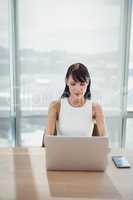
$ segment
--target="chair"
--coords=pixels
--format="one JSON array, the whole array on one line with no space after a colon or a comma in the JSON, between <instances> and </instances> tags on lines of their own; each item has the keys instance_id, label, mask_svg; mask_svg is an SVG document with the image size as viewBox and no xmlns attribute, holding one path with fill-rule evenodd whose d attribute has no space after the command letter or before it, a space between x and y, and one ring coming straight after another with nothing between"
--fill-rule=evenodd
<instances>
[{"instance_id":1,"label":"chair","mask_svg":"<svg viewBox=\"0 0 133 200\"><path fill-rule=\"evenodd\" d=\"M92 136L99 136L98 128L96 122L94 120L94 126ZM42 143L42 147L45 147L44 141L44 137L46 133L46 128L43 135ZM56 122L56 126L54 135L56 136L57 134L57 128L58 126Z\"/></svg>"}]
</instances>

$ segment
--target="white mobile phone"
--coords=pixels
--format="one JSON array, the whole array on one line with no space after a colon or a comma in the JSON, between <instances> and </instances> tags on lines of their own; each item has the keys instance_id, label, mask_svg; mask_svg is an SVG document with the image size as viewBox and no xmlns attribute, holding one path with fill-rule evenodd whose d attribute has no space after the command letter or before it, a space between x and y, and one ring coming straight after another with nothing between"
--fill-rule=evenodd
<instances>
[{"instance_id":1,"label":"white mobile phone","mask_svg":"<svg viewBox=\"0 0 133 200\"><path fill-rule=\"evenodd\" d=\"M122 156L112 156L112 159L115 164L117 168L130 168L131 166L126 157Z\"/></svg>"}]
</instances>

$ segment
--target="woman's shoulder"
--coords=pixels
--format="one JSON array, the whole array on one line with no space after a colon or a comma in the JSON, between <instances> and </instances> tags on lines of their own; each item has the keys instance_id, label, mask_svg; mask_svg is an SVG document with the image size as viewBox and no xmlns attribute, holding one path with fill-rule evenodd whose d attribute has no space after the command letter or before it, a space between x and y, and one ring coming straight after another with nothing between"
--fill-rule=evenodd
<instances>
[{"instance_id":1,"label":"woman's shoulder","mask_svg":"<svg viewBox=\"0 0 133 200\"><path fill-rule=\"evenodd\" d=\"M55 112L59 112L60 108L60 100L55 100L51 102L49 108L49 110Z\"/></svg>"},{"instance_id":2,"label":"woman's shoulder","mask_svg":"<svg viewBox=\"0 0 133 200\"><path fill-rule=\"evenodd\" d=\"M95 102L92 102L92 109L93 113L98 114L98 113L101 114L102 112L102 107L99 103Z\"/></svg>"},{"instance_id":3,"label":"woman's shoulder","mask_svg":"<svg viewBox=\"0 0 133 200\"><path fill-rule=\"evenodd\" d=\"M101 107L101 105L100 104L96 102L92 102L92 107L95 109L100 109Z\"/></svg>"}]
</instances>

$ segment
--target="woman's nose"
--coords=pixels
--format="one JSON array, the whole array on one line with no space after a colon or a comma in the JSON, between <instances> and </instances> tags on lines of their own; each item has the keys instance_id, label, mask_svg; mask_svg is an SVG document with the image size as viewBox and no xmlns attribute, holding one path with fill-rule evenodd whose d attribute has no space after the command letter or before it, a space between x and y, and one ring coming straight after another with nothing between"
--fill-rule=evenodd
<instances>
[{"instance_id":1,"label":"woman's nose","mask_svg":"<svg viewBox=\"0 0 133 200\"><path fill-rule=\"evenodd\" d=\"M76 89L77 92L81 92L82 90L83 89L79 86L77 86Z\"/></svg>"}]
</instances>

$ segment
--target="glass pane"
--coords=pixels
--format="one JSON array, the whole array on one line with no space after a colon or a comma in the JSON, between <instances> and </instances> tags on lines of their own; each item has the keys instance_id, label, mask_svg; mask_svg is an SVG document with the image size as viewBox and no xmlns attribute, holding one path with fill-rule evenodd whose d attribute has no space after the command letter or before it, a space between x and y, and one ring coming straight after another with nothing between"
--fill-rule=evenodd
<instances>
[{"instance_id":1,"label":"glass pane","mask_svg":"<svg viewBox=\"0 0 133 200\"><path fill-rule=\"evenodd\" d=\"M132 13L131 28L131 34L130 49L130 54L129 67L129 71L128 86L128 96L127 109L130 110L128 111L133 110L133 12ZM131 9L133 10L133 8Z\"/></svg>"},{"instance_id":2,"label":"glass pane","mask_svg":"<svg viewBox=\"0 0 133 200\"><path fill-rule=\"evenodd\" d=\"M6 146L11 145L11 136L10 117L9 119L10 113L10 88L9 69L9 37L8 33L9 31L8 29L9 21L8 12L9 14L8 7L8 0L2 1L4 0L0 0L0 146Z\"/></svg>"},{"instance_id":3,"label":"glass pane","mask_svg":"<svg viewBox=\"0 0 133 200\"><path fill-rule=\"evenodd\" d=\"M43 135L44 129L46 125L46 119L43 118L45 117L24 117L26 118L21 118L20 125L21 137L20 142L21 146L41 146L42 142Z\"/></svg>"},{"instance_id":4,"label":"glass pane","mask_svg":"<svg viewBox=\"0 0 133 200\"><path fill-rule=\"evenodd\" d=\"M115 148L119 147L120 144L119 143L121 135L120 136L121 130L121 117L116 115L117 116L112 116L112 117L110 116L106 117L105 121L106 123L107 134L109 135L110 141L110 145L113 147L117 147Z\"/></svg>"},{"instance_id":5,"label":"glass pane","mask_svg":"<svg viewBox=\"0 0 133 200\"><path fill-rule=\"evenodd\" d=\"M98 101L103 107L106 115L111 117L115 116L120 117L121 111L121 101L120 90L122 82L120 62L121 49L120 40L121 5L122 1L120 0L111 0L107 1L103 0L95 1L77 1L71 0L65 1L39 0L40 1L32 0L24 0L22 1L18 0L18 48L19 50L18 61L20 68L20 109L22 112L22 116L24 116L25 112L34 114L36 113L44 115L45 111L52 100L60 97L64 87L64 80L66 71L69 65L76 62L81 62L88 66L92 80L92 96L94 101ZM111 129L119 130L120 124L114 123ZM119 138L119 132L117 134Z\"/></svg>"},{"instance_id":6,"label":"glass pane","mask_svg":"<svg viewBox=\"0 0 133 200\"><path fill-rule=\"evenodd\" d=\"M13 143L13 139L11 133L11 125L10 118L4 118L0 117L0 147L5 147L12 146Z\"/></svg>"},{"instance_id":7,"label":"glass pane","mask_svg":"<svg viewBox=\"0 0 133 200\"><path fill-rule=\"evenodd\" d=\"M126 143L125 147L128 148L132 148L133 150L133 127L132 129L133 125L133 119L129 118L131 119L127 119L126 130Z\"/></svg>"}]
</instances>

